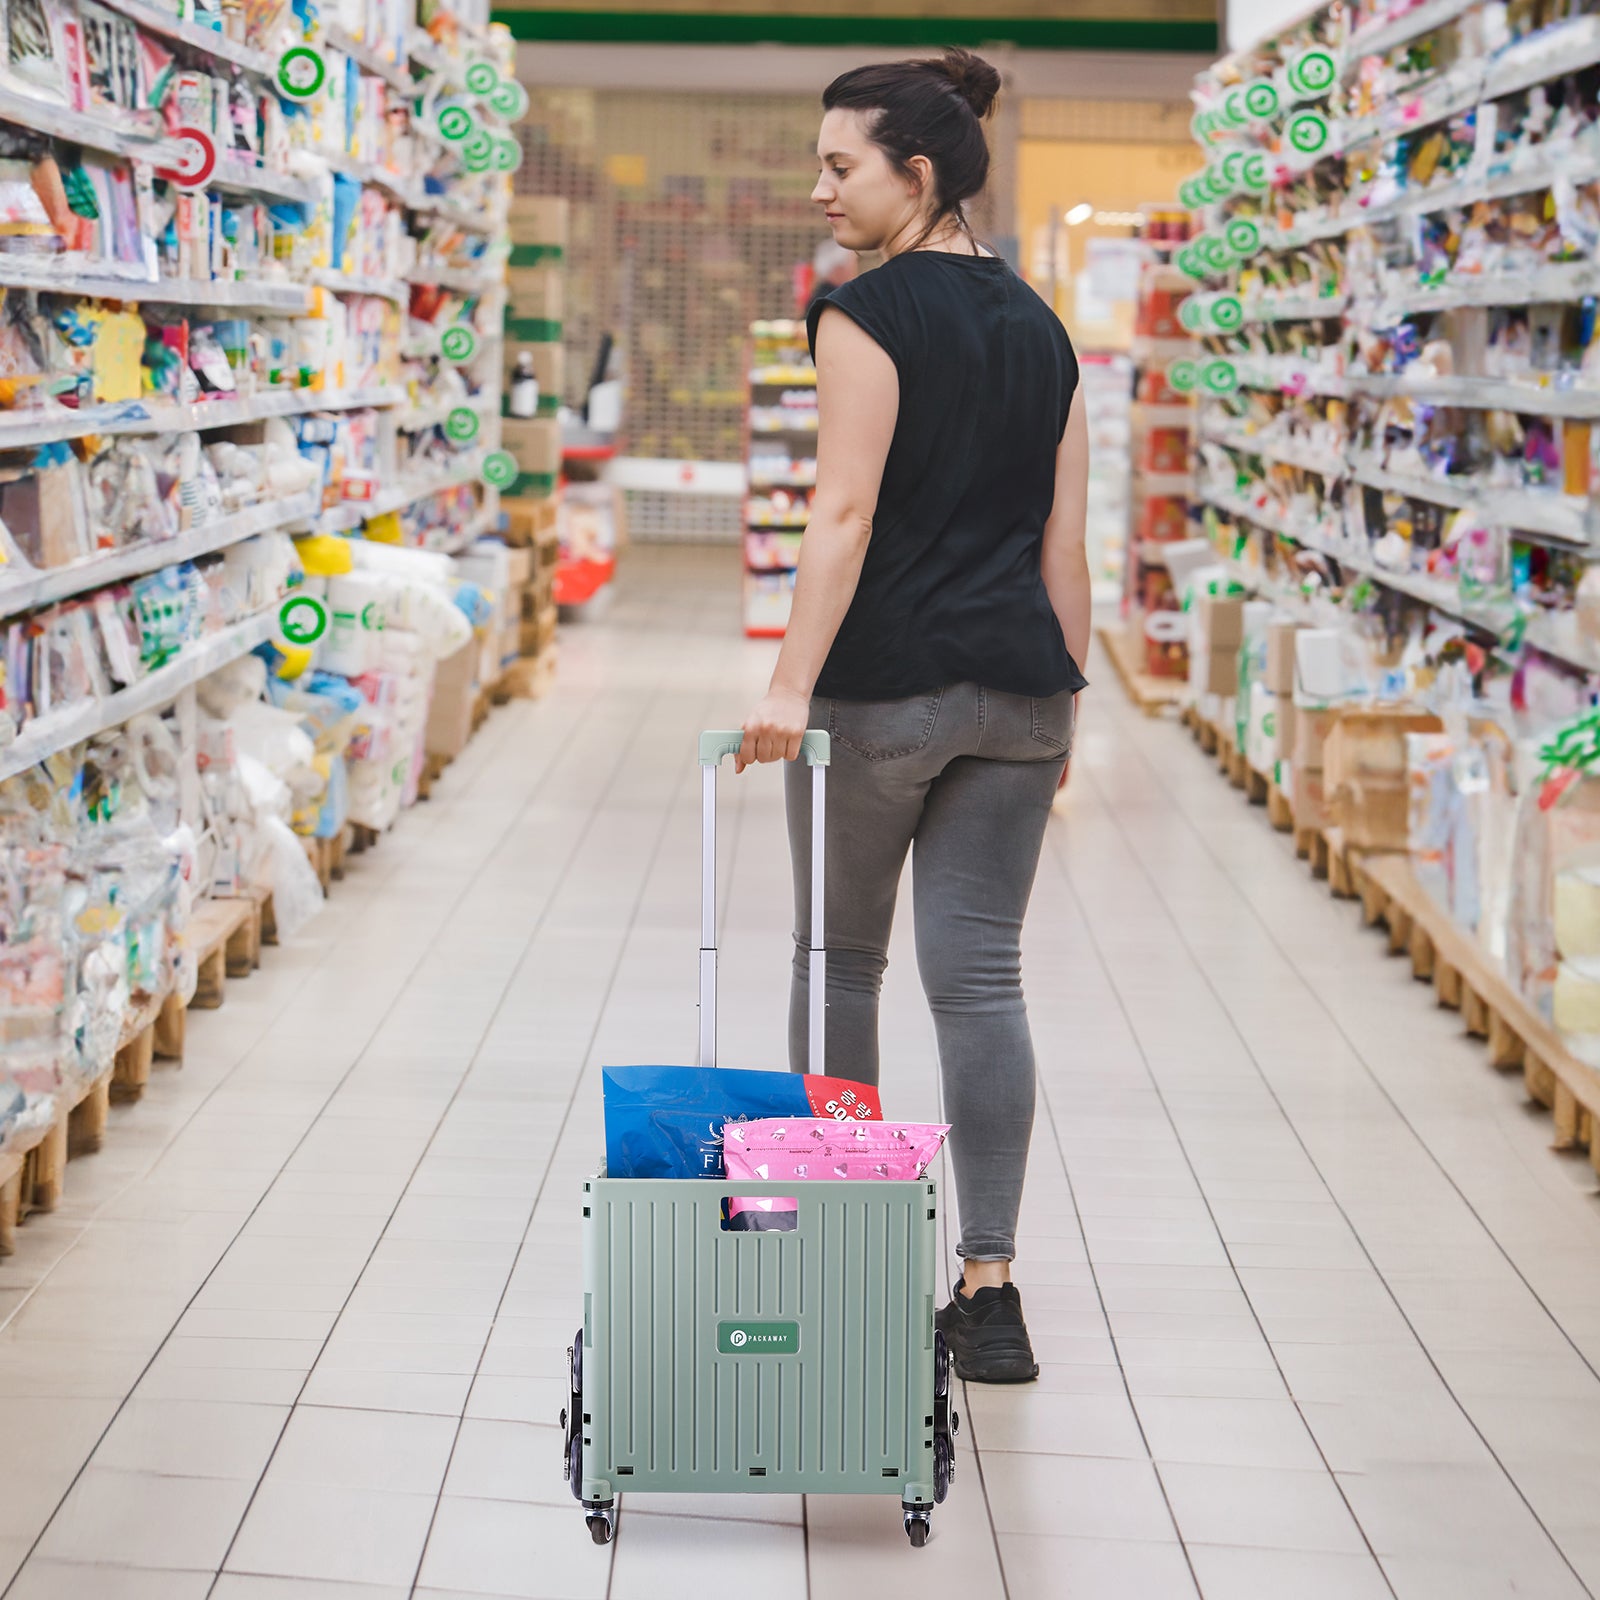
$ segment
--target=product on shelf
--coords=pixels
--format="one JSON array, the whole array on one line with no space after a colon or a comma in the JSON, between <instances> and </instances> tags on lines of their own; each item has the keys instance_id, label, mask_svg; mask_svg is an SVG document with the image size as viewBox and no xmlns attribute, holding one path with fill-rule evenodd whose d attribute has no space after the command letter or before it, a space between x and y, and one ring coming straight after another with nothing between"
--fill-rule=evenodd
<instances>
[{"instance_id":1,"label":"product on shelf","mask_svg":"<svg viewBox=\"0 0 1600 1600\"><path fill-rule=\"evenodd\" d=\"M1265 682L1246 630L1233 684L1222 665L1195 675L1200 710L1291 798L1297 826L1335 828L1346 847L1406 852L1417 881L1578 1054L1600 1059L1585 928L1592 713L1600 672L1593 555L1600 412L1596 248L1600 241L1600 8L1586 0L1549 8L1464 0L1462 4L1356 8L1330 4L1214 66L1197 81L1195 127L1207 164L1182 187L1197 229L1175 261L1194 286L1184 323L1199 338L1197 475L1215 565L1198 581L1257 594L1274 627L1294 626L1293 738L1264 736L1283 689Z\"/></svg>"},{"instance_id":2,"label":"product on shelf","mask_svg":"<svg viewBox=\"0 0 1600 1600\"><path fill-rule=\"evenodd\" d=\"M747 415L747 495L745 509L744 625L749 637L781 637L787 628L800 547L816 477L817 412L815 371L803 321L763 320L751 325Z\"/></svg>"},{"instance_id":3,"label":"product on shelf","mask_svg":"<svg viewBox=\"0 0 1600 1600\"><path fill-rule=\"evenodd\" d=\"M167 999L185 1003L197 983L190 924L202 900L273 895L280 938L316 912L322 891L307 851L356 824L379 832L416 796L426 763L436 663L468 656L474 709L525 645L523 607L534 598L533 641L554 614L531 549L513 552L495 591L472 562L498 561L499 381L510 176L521 156L507 128L526 109L509 36L476 0L416 18L411 0L345 0L339 8L174 9L72 0L12 0L0 75L0 802L0 1190L16 1178L18 1155L54 1131Z\"/></svg>"}]
</instances>

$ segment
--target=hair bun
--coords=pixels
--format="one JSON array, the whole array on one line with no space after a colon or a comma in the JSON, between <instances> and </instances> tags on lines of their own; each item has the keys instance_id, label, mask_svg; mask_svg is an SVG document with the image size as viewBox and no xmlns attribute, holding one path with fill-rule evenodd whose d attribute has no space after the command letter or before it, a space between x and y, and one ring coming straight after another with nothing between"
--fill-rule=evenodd
<instances>
[{"instance_id":1,"label":"hair bun","mask_svg":"<svg viewBox=\"0 0 1600 1600\"><path fill-rule=\"evenodd\" d=\"M992 110L1002 84L1000 73L990 62L973 52L962 48L951 47L944 51L941 59L927 63L933 70L949 80L978 118L986 118Z\"/></svg>"}]
</instances>

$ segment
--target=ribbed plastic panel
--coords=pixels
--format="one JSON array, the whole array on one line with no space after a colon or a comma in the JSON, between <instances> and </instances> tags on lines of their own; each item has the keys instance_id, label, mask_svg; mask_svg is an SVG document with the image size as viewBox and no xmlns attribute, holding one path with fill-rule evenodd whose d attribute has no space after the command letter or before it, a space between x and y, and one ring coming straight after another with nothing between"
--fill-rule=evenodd
<instances>
[{"instance_id":1,"label":"ribbed plastic panel","mask_svg":"<svg viewBox=\"0 0 1600 1600\"><path fill-rule=\"evenodd\" d=\"M584 1499L601 1501L629 1490L705 1492L841 1492L895 1494L914 1502L932 1502L933 1312L937 1193L933 1182L715 1183L598 1179L585 1184ZM720 1201L728 1194L795 1197L798 1227L790 1233L724 1232Z\"/></svg>"}]
</instances>

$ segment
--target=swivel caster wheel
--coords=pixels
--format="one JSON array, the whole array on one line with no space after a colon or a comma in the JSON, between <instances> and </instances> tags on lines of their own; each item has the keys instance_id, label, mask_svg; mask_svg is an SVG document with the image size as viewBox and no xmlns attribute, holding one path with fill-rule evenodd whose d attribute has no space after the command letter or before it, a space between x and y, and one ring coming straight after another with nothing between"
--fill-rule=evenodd
<instances>
[{"instance_id":1,"label":"swivel caster wheel","mask_svg":"<svg viewBox=\"0 0 1600 1600\"><path fill-rule=\"evenodd\" d=\"M568 1480L574 1499L582 1499L582 1334L580 1330L568 1352L569 1364L569 1406L562 1411L560 1421L564 1431L563 1454L563 1476Z\"/></svg>"},{"instance_id":2,"label":"swivel caster wheel","mask_svg":"<svg viewBox=\"0 0 1600 1600\"><path fill-rule=\"evenodd\" d=\"M586 1522L594 1544L602 1546L610 1543L614 1536L616 1517L614 1502L601 1505L590 1504L586 1506Z\"/></svg>"},{"instance_id":3,"label":"swivel caster wheel","mask_svg":"<svg viewBox=\"0 0 1600 1600\"><path fill-rule=\"evenodd\" d=\"M907 1536L912 1547L919 1549L926 1545L931 1531L931 1515L929 1510L924 1508L905 1508L903 1515L904 1524Z\"/></svg>"},{"instance_id":4,"label":"swivel caster wheel","mask_svg":"<svg viewBox=\"0 0 1600 1600\"><path fill-rule=\"evenodd\" d=\"M946 1499L956 1471L954 1437L959 1431L960 1417L952 1408L950 1390L951 1365L945 1336L941 1330L935 1336L934 1467L934 1501L941 1505Z\"/></svg>"}]
</instances>

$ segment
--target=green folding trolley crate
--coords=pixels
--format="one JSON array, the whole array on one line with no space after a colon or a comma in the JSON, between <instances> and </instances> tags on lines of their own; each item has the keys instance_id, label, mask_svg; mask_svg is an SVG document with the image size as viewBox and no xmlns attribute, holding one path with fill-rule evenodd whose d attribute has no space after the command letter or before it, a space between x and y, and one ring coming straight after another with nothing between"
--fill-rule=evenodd
<instances>
[{"instance_id":1,"label":"green folding trolley crate","mask_svg":"<svg viewBox=\"0 0 1600 1600\"><path fill-rule=\"evenodd\" d=\"M935 1326L937 1188L933 1180L782 1183L607 1178L603 1173L584 1184L584 1322L569 1352L570 1402L562 1417L565 1473L597 1544L613 1538L618 1495L626 1492L875 1494L899 1496L907 1537L921 1548L954 1474L953 1439L960 1421L951 1408L949 1355ZM715 793L718 767L742 744L739 732L709 732L699 740L703 795L699 1063L716 1065ZM827 733L810 732L802 750L813 776L812 904L809 1035L810 1071L823 1071L825 964L823 905ZM798 1205L792 1232L725 1231L722 1202L735 1188L740 1197L791 1196Z\"/></svg>"}]
</instances>

